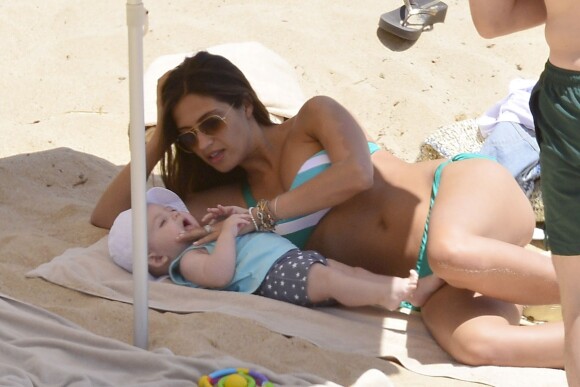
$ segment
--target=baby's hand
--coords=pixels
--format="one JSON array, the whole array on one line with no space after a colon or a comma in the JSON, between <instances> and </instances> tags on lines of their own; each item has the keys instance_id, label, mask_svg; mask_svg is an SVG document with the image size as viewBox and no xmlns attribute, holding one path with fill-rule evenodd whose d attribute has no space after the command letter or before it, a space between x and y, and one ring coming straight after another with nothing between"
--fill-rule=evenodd
<instances>
[{"instance_id":1,"label":"baby's hand","mask_svg":"<svg viewBox=\"0 0 580 387\"><path fill-rule=\"evenodd\" d=\"M210 223L213 221L218 221L223 219L231 215L236 214L244 214L248 212L248 210L241 207L235 206L226 206L218 205L217 207L207 208L207 213L202 219L202 223Z\"/></svg>"},{"instance_id":2,"label":"baby's hand","mask_svg":"<svg viewBox=\"0 0 580 387\"><path fill-rule=\"evenodd\" d=\"M223 224L222 230L231 230L236 237L239 231L246 225L250 224L251 220L250 215L247 213L243 214L233 214L226 219Z\"/></svg>"}]
</instances>

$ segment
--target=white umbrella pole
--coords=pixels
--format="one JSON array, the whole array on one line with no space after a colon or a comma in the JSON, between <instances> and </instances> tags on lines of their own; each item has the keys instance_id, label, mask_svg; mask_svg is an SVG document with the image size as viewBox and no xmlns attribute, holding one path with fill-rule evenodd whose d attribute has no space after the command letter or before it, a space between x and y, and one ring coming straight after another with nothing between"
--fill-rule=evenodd
<instances>
[{"instance_id":1,"label":"white umbrella pole","mask_svg":"<svg viewBox=\"0 0 580 387\"><path fill-rule=\"evenodd\" d=\"M146 182L145 132L144 123L143 59L143 37L146 18L146 10L140 0L127 0L127 15L129 58L130 142L131 164L131 206L133 210L132 215L133 252L134 265L133 269L134 289L134 330L133 335L134 345L144 349L148 348L148 282L147 249Z\"/></svg>"}]
</instances>

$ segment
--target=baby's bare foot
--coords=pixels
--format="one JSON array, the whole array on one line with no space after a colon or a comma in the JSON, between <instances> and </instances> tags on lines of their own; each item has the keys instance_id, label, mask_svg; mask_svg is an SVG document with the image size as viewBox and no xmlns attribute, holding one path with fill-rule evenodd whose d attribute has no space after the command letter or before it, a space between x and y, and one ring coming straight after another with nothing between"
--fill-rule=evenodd
<instances>
[{"instance_id":1,"label":"baby's bare foot","mask_svg":"<svg viewBox=\"0 0 580 387\"><path fill-rule=\"evenodd\" d=\"M418 273L414 270L410 270L410 274L408 278L392 277L391 285L386 296L383 306L389 310L396 310L402 301L409 299L416 290L418 282Z\"/></svg>"}]
</instances>

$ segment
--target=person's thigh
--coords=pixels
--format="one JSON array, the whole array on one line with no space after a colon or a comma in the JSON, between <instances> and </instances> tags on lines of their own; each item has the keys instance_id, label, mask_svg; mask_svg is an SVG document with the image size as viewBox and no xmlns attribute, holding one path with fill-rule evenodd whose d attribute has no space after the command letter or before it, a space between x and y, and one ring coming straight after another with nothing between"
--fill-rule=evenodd
<instances>
[{"instance_id":1,"label":"person's thigh","mask_svg":"<svg viewBox=\"0 0 580 387\"><path fill-rule=\"evenodd\" d=\"M458 361L472 365L494 365L507 366L564 368L564 325L560 322L556 322L524 326L520 325L521 307L484 296L476 295L472 292L448 286L444 286L432 296L422 308L423 321L439 345Z\"/></svg>"},{"instance_id":2,"label":"person's thigh","mask_svg":"<svg viewBox=\"0 0 580 387\"><path fill-rule=\"evenodd\" d=\"M487 338L487 334L501 336L503 328L518 324L522 311L515 305L504 302L487 297L478 295L471 291L456 288L449 286L444 286L434 294L421 309L421 315L426 326L440 346L458 361L469 364L485 363L483 346L487 344L493 346L492 342Z\"/></svg>"},{"instance_id":3,"label":"person's thigh","mask_svg":"<svg viewBox=\"0 0 580 387\"><path fill-rule=\"evenodd\" d=\"M524 245L530 242L535 222L533 210L529 201L509 171L495 161L484 159L469 159L449 163L442 172L439 190L432 209L430 220L429 238L446 237L451 236L450 232L455 232L458 236L463 233L485 237L520 245Z\"/></svg>"}]
</instances>

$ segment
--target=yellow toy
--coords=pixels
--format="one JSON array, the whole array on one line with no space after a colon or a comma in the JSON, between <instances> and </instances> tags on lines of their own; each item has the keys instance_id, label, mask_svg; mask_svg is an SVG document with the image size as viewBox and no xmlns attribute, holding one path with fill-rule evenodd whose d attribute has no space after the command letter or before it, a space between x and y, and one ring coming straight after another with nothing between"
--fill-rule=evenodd
<instances>
[{"instance_id":1,"label":"yellow toy","mask_svg":"<svg viewBox=\"0 0 580 387\"><path fill-rule=\"evenodd\" d=\"M199 379L198 384L199 387L211 387L215 386L220 387L274 387L274 384L269 381L264 375L256 371L245 368L225 368L227 369L218 370L203 376Z\"/></svg>"}]
</instances>

